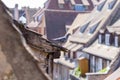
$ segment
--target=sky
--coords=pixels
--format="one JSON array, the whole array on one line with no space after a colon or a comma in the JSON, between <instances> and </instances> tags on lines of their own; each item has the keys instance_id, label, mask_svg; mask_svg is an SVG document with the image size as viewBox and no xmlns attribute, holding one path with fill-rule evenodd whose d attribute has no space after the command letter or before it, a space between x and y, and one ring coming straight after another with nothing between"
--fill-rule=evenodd
<instances>
[{"instance_id":1,"label":"sky","mask_svg":"<svg viewBox=\"0 0 120 80\"><path fill-rule=\"evenodd\" d=\"M20 8L25 6L28 7L29 6L31 8L36 8L43 7L44 3L46 0L2 0L6 5L6 6L10 8L14 8L15 4L18 4L19 8L20 10Z\"/></svg>"}]
</instances>

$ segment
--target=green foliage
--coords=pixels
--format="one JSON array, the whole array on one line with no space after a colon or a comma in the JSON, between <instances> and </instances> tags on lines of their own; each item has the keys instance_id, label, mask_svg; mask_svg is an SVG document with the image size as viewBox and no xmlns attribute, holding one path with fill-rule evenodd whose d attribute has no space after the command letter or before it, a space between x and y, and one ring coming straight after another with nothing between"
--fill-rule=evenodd
<instances>
[{"instance_id":1,"label":"green foliage","mask_svg":"<svg viewBox=\"0 0 120 80\"><path fill-rule=\"evenodd\" d=\"M74 74L76 77L80 77L81 74L80 67L77 67L76 69L75 67Z\"/></svg>"},{"instance_id":2,"label":"green foliage","mask_svg":"<svg viewBox=\"0 0 120 80\"><path fill-rule=\"evenodd\" d=\"M98 72L105 73L107 70L107 68L105 68L101 70Z\"/></svg>"}]
</instances>

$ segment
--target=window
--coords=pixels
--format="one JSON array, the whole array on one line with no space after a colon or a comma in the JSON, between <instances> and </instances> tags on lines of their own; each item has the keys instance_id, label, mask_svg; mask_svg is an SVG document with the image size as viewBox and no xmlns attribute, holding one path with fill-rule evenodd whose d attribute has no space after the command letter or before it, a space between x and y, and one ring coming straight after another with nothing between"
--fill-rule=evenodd
<instances>
[{"instance_id":1,"label":"window","mask_svg":"<svg viewBox=\"0 0 120 80\"><path fill-rule=\"evenodd\" d=\"M120 46L119 45L118 40L118 36L115 36L115 41L114 39L115 43L114 41L116 47Z\"/></svg>"},{"instance_id":2,"label":"window","mask_svg":"<svg viewBox=\"0 0 120 80\"><path fill-rule=\"evenodd\" d=\"M101 44L102 42L102 35L100 34L99 33L98 42L99 43Z\"/></svg>"},{"instance_id":3,"label":"window","mask_svg":"<svg viewBox=\"0 0 120 80\"><path fill-rule=\"evenodd\" d=\"M108 5L108 9L112 9L117 1L118 0L115 0L111 1Z\"/></svg>"},{"instance_id":4,"label":"window","mask_svg":"<svg viewBox=\"0 0 120 80\"><path fill-rule=\"evenodd\" d=\"M101 11L106 1L101 2L97 7L97 10L100 11Z\"/></svg>"},{"instance_id":5,"label":"window","mask_svg":"<svg viewBox=\"0 0 120 80\"><path fill-rule=\"evenodd\" d=\"M85 11L86 7L85 6L81 4L77 4L76 6L75 4L75 10L78 11Z\"/></svg>"},{"instance_id":6,"label":"window","mask_svg":"<svg viewBox=\"0 0 120 80\"><path fill-rule=\"evenodd\" d=\"M107 60L107 66L109 66L110 65L110 61Z\"/></svg>"},{"instance_id":7,"label":"window","mask_svg":"<svg viewBox=\"0 0 120 80\"><path fill-rule=\"evenodd\" d=\"M80 32L83 33L88 26L90 24L88 23L84 25L80 28Z\"/></svg>"},{"instance_id":8,"label":"window","mask_svg":"<svg viewBox=\"0 0 120 80\"><path fill-rule=\"evenodd\" d=\"M91 27L89 32L90 34L94 33L94 32L98 26L99 25L99 21L97 24L95 24Z\"/></svg>"},{"instance_id":9,"label":"window","mask_svg":"<svg viewBox=\"0 0 120 80\"><path fill-rule=\"evenodd\" d=\"M110 34L106 34L105 37L105 44L109 46L110 46Z\"/></svg>"},{"instance_id":10,"label":"window","mask_svg":"<svg viewBox=\"0 0 120 80\"><path fill-rule=\"evenodd\" d=\"M98 68L98 71L102 69L102 59L100 57L98 60L98 66L99 64Z\"/></svg>"}]
</instances>

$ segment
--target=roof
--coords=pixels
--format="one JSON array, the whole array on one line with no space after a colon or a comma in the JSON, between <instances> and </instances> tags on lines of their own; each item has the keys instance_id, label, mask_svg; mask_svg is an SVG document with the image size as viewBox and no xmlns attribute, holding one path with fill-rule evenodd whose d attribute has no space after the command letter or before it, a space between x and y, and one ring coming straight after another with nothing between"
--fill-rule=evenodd
<instances>
[{"instance_id":1,"label":"roof","mask_svg":"<svg viewBox=\"0 0 120 80\"><path fill-rule=\"evenodd\" d=\"M82 0L83 5L89 6L91 4L87 1L89 0Z\"/></svg>"},{"instance_id":2,"label":"roof","mask_svg":"<svg viewBox=\"0 0 120 80\"><path fill-rule=\"evenodd\" d=\"M73 69L75 68L75 63L74 62L70 62L70 60L66 60L63 58L59 58L61 59L54 59L54 62L57 63L61 64L70 68Z\"/></svg>"},{"instance_id":3,"label":"roof","mask_svg":"<svg viewBox=\"0 0 120 80\"><path fill-rule=\"evenodd\" d=\"M72 8L71 8L70 4L74 6L75 5L81 4L86 6L88 6L87 11L91 11L94 7L92 1L90 0L85 0L87 1L81 0L72 0L68 1L62 0L52 0L49 2L48 9L61 10L69 10L76 11ZM65 8L60 8L59 5L60 4L65 4L63 5L64 7ZM84 3L85 4L83 4L83 3Z\"/></svg>"},{"instance_id":4,"label":"roof","mask_svg":"<svg viewBox=\"0 0 120 80\"><path fill-rule=\"evenodd\" d=\"M15 26L12 20L13 20L11 16L6 12L9 12L9 10L7 10L6 6L3 4L1 0L0 1L0 11L1 9L0 14L1 14L0 17L0 35L1 33L0 38L0 47L3 49L5 49L5 51L2 50L2 51L6 57L7 58L6 62L8 60L10 65L12 66L12 70L14 70L15 75L19 75L14 79L22 77L21 78L22 80L26 79L31 80L29 79L35 80L33 79L37 80L39 79L38 75L42 77L40 78L43 80L47 80L47 79L43 73L42 71L38 71L41 69L37 66L38 63L37 62L30 53L31 53L28 49L26 42L25 40L24 42L24 38L20 31L17 27L18 26ZM9 70L8 72L9 67L5 70L7 70L7 74L9 74ZM15 55L17 56L14 56L14 60L11 59L13 59L13 55ZM8 43L5 41L9 39ZM16 65L22 65L22 67L18 66ZM15 60L18 63L14 63ZM28 77L25 78L25 75ZM32 73L29 72L32 71ZM25 74L24 76L23 74L25 73ZM27 66L26 64L27 62ZM0 66L2 66L1 64ZM24 70L23 68L24 66ZM0 78L1 80L1 76ZM6 74L6 71L5 72Z\"/></svg>"},{"instance_id":5,"label":"roof","mask_svg":"<svg viewBox=\"0 0 120 80\"><path fill-rule=\"evenodd\" d=\"M74 12L69 12L65 11L67 12L57 11L46 10L45 13L46 27L47 37L49 40L53 40L52 39L60 37L65 35L66 31L65 27L66 23L72 23L78 13Z\"/></svg>"},{"instance_id":6,"label":"roof","mask_svg":"<svg viewBox=\"0 0 120 80\"><path fill-rule=\"evenodd\" d=\"M37 22L32 21L27 25L30 29L30 27L37 27L39 23L36 21Z\"/></svg>"},{"instance_id":7,"label":"roof","mask_svg":"<svg viewBox=\"0 0 120 80\"><path fill-rule=\"evenodd\" d=\"M97 5L99 3L98 0L91 0L94 5Z\"/></svg>"},{"instance_id":8,"label":"roof","mask_svg":"<svg viewBox=\"0 0 120 80\"><path fill-rule=\"evenodd\" d=\"M62 51L62 49L66 49L62 47L54 43L53 43L42 37L42 35L34 31L24 27L24 25L20 24L16 21L15 20L13 21L14 23L22 33L25 39L28 44L33 46L37 48L39 48L39 50L43 50L44 52L48 52L49 54L49 51L52 52L50 51L54 52L54 49L55 51L59 49L60 50Z\"/></svg>"},{"instance_id":9,"label":"roof","mask_svg":"<svg viewBox=\"0 0 120 80\"><path fill-rule=\"evenodd\" d=\"M71 4L73 5L77 4L75 2L75 0L70 0Z\"/></svg>"},{"instance_id":10,"label":"roof","mask_svg":"<svg viewBox=\"0 0 120 80\"><path fill-rule=\"evenodd\" d=\"M64 45L65 47L69 49L69 47L65 46L69 44L73 45L72 44L74 45L76 42L76 44L81 46L78 48L81 48L85 45L90 45L97 37L98 33L101 28L106 26L108 24L107 20L108 21L111 16L112 15L116 15L114 14L113 13L115 9L115 7L110 11L108 11L108 3L111 1L107 0L105 3L105 5L104 5L102 10L100 11L97 10L97 7L95 7L93 11L88 15L90 16L86 16L86 15L80 20L79 21L80 15L77 16L68 32L67 33L67 34L72 33L72 31L76 28L78 28L75 33L72 34L68 39L68 40ZM98 24L97 28L96 28L94 33L90 34L92 33L89 33L90 29L96 24ZM81 28L84 27L85 24L89 24L88 25L84 32L83 33L81 32L80 31ZM118 1L115 6L117 7L119 3ZM111 59L114 57L110 56L109 59ZM87 18L84 18L85 16ZM81 21L83 19L85 20Z\"/></svg>"},{"instance_id":11,"label":"roof","mask_svg":"<svg viewBox=\"0 0 120 80\"><path fill-rule=\"evenodd\" d=\"M118 20L112 25L107 27L107 30L111 33L115 33L119 35L120 33L120 19Z\"/></svg>"},{"instance_id":12,"label":"roof","mask_svg":"<svg viewBox=\"0 0 120 80\"><path fill-rule=\"evenodd\" d=\"M107 30L111 33L113 33L120 32L120 26L113 26L115 27L110 26L112 27L107 27Z\"/></svg>"},{"instance_id":13,"label":"roof","mask_svg":"<svg viewBox=\"0 0 120 80\"><path fill-rule=\"evenodd\" d=\"M44 9L40 9L32 16L35 17L36 17L42 14L43 13L45 9L43 8Z\"/></svg>"},{"instance_id":14,"label":"roof","mask_svg":"<svg viewBox=\"0 0 120 80\"><path fill-rule=\"evenodd\" d=\"M120 80L120 68L118 68L118 69L106 78L103 80Z\"/></svg>"},{"instance_id":15,"label":"roof","mask_svg":"<svg viewBox=\"0 0 120 80\"><path fill-rule=\"evenodd\" d=\"M77 28L79 28L79 26L83 24L85 21L86 19L87 21L87 17L91 14L89 13L85 13L83 14L79 13L74 20L71 26L70 27L70 28L67 32L66 34L70 34L68 33L72 34L73 30Z\"/></svg>"},{"instance_id":16,"label":"roof","mask_svg":"<svg viewBox=\"0 0 120 80\"><path fill-rule=\"evenodd\" d=\"M91 42L89 41L93 40L94 37L95 39L95 35L96 37L100 29L108 24L108 22L107 22L111 16L112 15L116 15L112 13L115 12L116 9L114 8L117 7L119 5L119 1L117 2L115 6L112 10L108 11L108 3L111 1L107 0L105 3L105 5L104 5L102 10L100 11L97 10L97 7L92 11L89 17L86 18L88 19L84 22L83 23L82 25L79 25L79 29L77 30L76 31L69 39L70 41L75 42L81 43L85 44ZM94 32L95 33L92 33L91 35L90 30L96 23L98 25ZM82 33L81 34L80 29L81 29L83 25L84 28L84 25L88 23L89 22L88 26L86 26L88 27L84 29L86 30Z\"/></svg>"},{"instance_id":17,"label":"roof","mask_svg":"<svg viewBox=\"0 0 120 80\"><path fill-rule=\"evenodd\" d=\"M74 51L76 51L82 48L83 46L83 44L73 43L69 41L68 41L62 46L69 50Z\"/></svg>"},{"instance_id":18,"label":"roof","mask_svg":"<svg viewBox=\"0 0 120 80\"><path fill-rule=\"evenodd\" d=\"M120 50L119 49L118 47L111 46L107 46L103 44L99 44L97 39L92 45L88 47L83 49L83 51L89 54L101 57L107 59L112 60L118 55Z\"/></svg>"}]
</instances>

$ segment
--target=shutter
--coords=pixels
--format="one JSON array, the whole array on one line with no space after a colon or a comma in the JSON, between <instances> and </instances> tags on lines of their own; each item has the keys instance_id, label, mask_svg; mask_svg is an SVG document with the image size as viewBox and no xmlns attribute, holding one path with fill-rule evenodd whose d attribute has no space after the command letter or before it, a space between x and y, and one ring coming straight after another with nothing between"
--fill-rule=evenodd
<instances>
[{"instance_id":1,"label":"shutter","mask_svg":"<svg viewBox=\"0 0 120 80\"><path fill-rule=\"evenodd\" d=\"M76 57L76 52L73 52L73 59L77 58Z\"/></svg>"},{"instance_id":2,"label":"shutter","mask_svg":"<svg viewBox=\"0 0 120 80\"><path fill-rule=\"evenodd\" d=\"M115 41L114 39L115 45L116 47L120 46L118 44L118 36L115 36Z\"/></svg>"},{"instance_id":3,"label":"shutter","mask_svg":"<svg viewBox=\"0 0 120 80\"><path fill-rule=\"evenodd\" d=\"M100 33L99 35L98 41L101 45L102 41L102 35Z\"/></svg>"},{"instance_id":4,"label":"shutter","mask_svg":"<svg viewBox=\"0 0 120 80\"><path fill-rule=\"evenodd\" d=\"M70 58L70 51L68 51L68 58Z\"/></svg>"}]
</instances>

